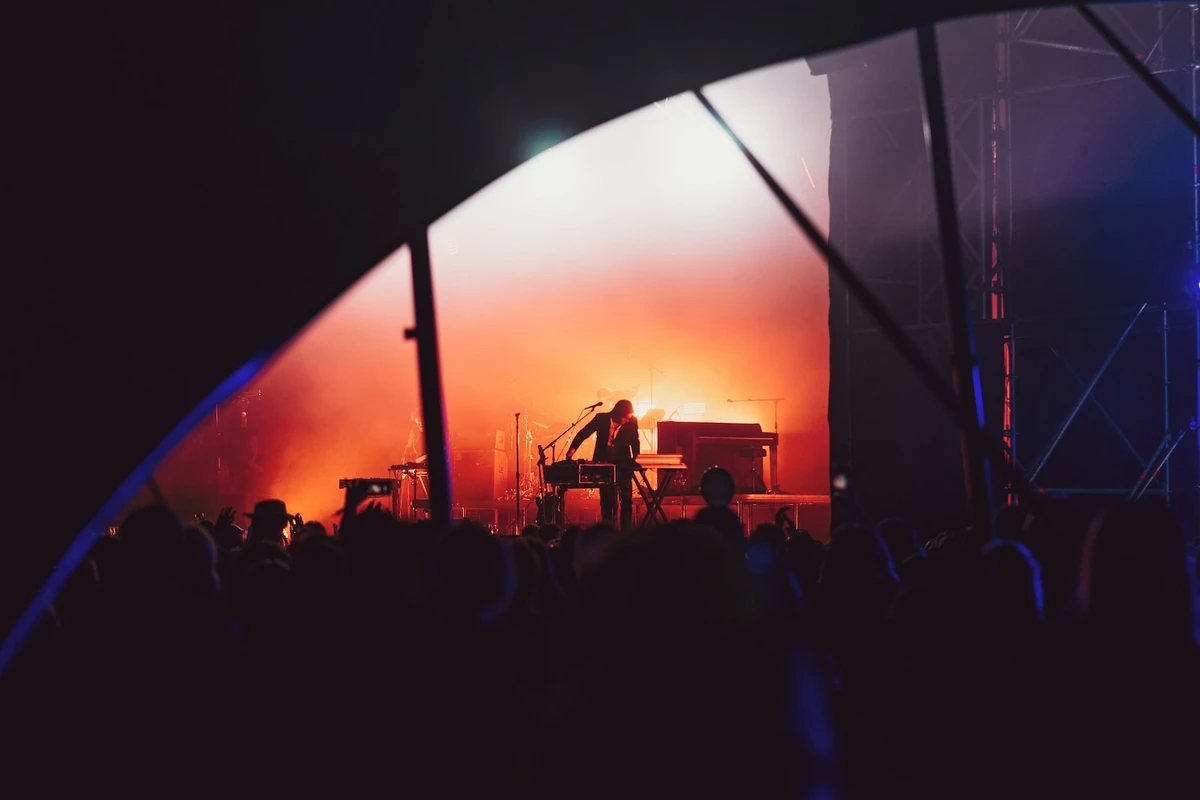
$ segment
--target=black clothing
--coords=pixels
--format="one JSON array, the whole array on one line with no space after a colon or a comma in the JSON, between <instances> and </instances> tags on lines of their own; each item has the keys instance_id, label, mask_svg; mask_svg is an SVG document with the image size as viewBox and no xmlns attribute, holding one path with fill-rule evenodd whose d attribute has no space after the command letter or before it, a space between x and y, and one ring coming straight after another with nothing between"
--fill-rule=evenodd
<instances>
[{"instance_id":1,"label":"black clothing","mask_svg":"<svg viewBox=\"0 0 1200 800\"><path fill-rule=\"evenodd\" d=\"M569 450L574 451L591 436L596 435L596 445L592 461L600 463L614 463L620 469L634 469L636 457L640 454L640 442L637 421L633 416L619 428L610 447L608 443L613 420L611 413L598 413L573 437Z\"/></svg>"},{"instance_id":2,"label":"black clothing","mask_svg":"<svg viewBox=\"0 0 1200 800\"><path fill-rule=\"evenodd\" d=\"M618 500L620 526L624 531L632 528L633 497L632 482L637 457L640 453L640 439L636 417L632 417L620 426L612 437L611 447L609 441L613 423L612 413L598 413L571 441L570 450L574 451L591 436L596 435L596 445L592 461L599 463L611 463L616 465L616 485L600 487L601 515L605 522L614 523L618 520Z\"/></svg>"}]
</instances>

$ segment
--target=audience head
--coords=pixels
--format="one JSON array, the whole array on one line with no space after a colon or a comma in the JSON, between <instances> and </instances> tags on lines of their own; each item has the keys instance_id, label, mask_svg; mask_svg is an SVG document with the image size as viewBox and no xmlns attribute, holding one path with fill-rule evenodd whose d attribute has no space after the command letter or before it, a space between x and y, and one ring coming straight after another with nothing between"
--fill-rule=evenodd
<instances>
[{"instance_id":1,"label":"audience head","mask_svg":"<svg viewBox=\"0 0 1200 800\"><path fill-rule=\"evenodd\" d=\"M285 542L287 537L285 532L294 518L287 510L286 504L281 500L270 499L257 502L253 511L244 514L252 520L250 534L255 540L273 542Z\"/></svg>"},{"instance_id":2,"label":"audience head","mask_svg":"<svg viewBox=\"0 0 1200 800\"><path fill-rule=\"evenodd\" d=\"M858 631L875 629L883 624L899 585L899 581L886 546L876 530L862 523L849 523L839 526L833 533L822 562L816 599L816 609L826 624L840 629L840 635L854 637Z\"/></svg>"},{"instance_id":3,"label":"audience head","mask_svg":"<svg viewBox=\"0 0 1200 800\"><path fill-rule=\"evenodd\" d=\"M1023 541L1041 566L1047 617L1064 623L1073 618L1082 552L1090 521L1087 512L1069 498L1058 496L1046 496L1039 499L1025 520Z\"/></svg>"},{"instance_id":4,"label":"audience head","mask_svg":"<svg viewBox=\"0 0 1200 800\"><path fill-rule=\"evenodd\" d=\"M995 533L998 538L1013 541L1024 541L1026 520L1029 514L1029 510L1025 506L1019 505L1006 505L997 511L995 519Z\"/></svg>"},{"instance_id":5,"label":"audience head","mask_svg":"<svg viewBox=\"0 0 1200 800\"><path fill-rule=\"evenodd\" d=\"M821 577L822 586L849 580L856 582L862 580L896 582L893 562L886 544L876 529L862 523L848 523L838 527L832 534L830 543L826 551Z\"/></svg>"},{"instance_id":6,"label":"audience head","mask_svg":"<svg viewBox=\"0 0 1200 800\"><path fill-rule=\"evenodd\" d=\"M1114 643L1171 648L1189 648L1196 645L1197 623L1195 584L1189 565L1186 536L1178 521L1165 509L1155 505L1126 503L1108 510L1098 517L1086 533L1080 573L1079 596L1090 626Z\"/></svg>"},{"instance_id":7,"label":"audience head","mask_svg":"<svg viewBox=\"0 0 1200 800\"><path fill-rule=\"evenodd\" d=\"M133 512L119 528L117 536L121 543L122 557L122 571L130 578L138 583L154 582L164 584L170 582L179 566L182 557L185 532L183 523L174 512L164 506L154 505Z\"/></svg>"},{"instance_id":8,"label":"audience head","mask_svg":"<svg viewBox=\"0 0 1200 800\"><path fill-rule=\"evenodd\" d=\"M620 537L620 531L611 525L602 523L591 527L581 532L576 543L574 553L574 563L578 574L583 574L599 565L604 559L609 549Z\"/></svg>"},{"instance_id":9,"label":"audience head","mask_svg":"<svg viewBox=\"0 0 1200 800\"><path fill-rule=\"evenodd\" d=\"M923 553L919 545L915 528L910 521L899 518L888 518L879 523L879 532L886 545L894 563L898 565L914 554Z\"/></svg>"},{"instance_id":10,"label":"audience head","mask_svg":"<svg viewBox=\"0 0 1200 800\"><path fill-rule=\"evenodd\" d=\"M488 628L501 619L512 603L516 578L512 552L500 539L473 522L463 521L443 538L437 551L437 565L435 577L440 607L448 623L453 627L467 630Z\"/></svg>"},{"instance_id":11,"label":"audience head","mask_svg":"<svg viewBox=\"0 0 1200 800\"><path fill-rule=\"evenodd\" d=\"M325 527L319 522L311 521L313 522L307 522L296 531L292 544L296 545L307 541L324 539L328 537L329 535Z\"/></svg>"},{"instance_id":12,"label":"audience head","mask_svg":"<svg viewBox=\"0 0 1200 800\"><path fill-rule=\"evenodd\" d=\"M535 613L541 579L541 567L537 554L530 543L532 537L522 537L510 541L515 571L515 589L512 601L512 610L519 614Z\"/></svg>"},{"instance_id":13,"label":"audience head","mask_svg":"<svg viewBox=\"0 0 1200 800\"><path fill-rule=\"evenodd\" d=\"M217 564L217 548L210 534L201 526L188 526L184 532L180 577L182 587L187 591L203 593L215 591L219 585L219 581L216 570Z\"/></svg>"},{"instance_id":14,"label":"audience head","mask_svg":"<svg viewBox=\"0 0 1200 800\"><path fill-rule=\"evenodd\" d=\"M729 506L736 492L736 483L731 473L721 467L711 467L703 473L700 483L700 491L703 498L710 508L725 508Z\"/></svg>"},{"instance_id":15,"label":"audience head","mask_svg":"<svg viewBox=\"0 0 1200 800\"><path fill-rule=\"evenodd\" d=\"M782 559L786 554L788 546L788 537L784 530L777 525L768 523L757 525L749 538L750 544L755 545L761 544L769 547Z\"/></svg>"},{"instance_id":16,"label":"audience head","mask_svg":"<svg viewBox=\"0 0 1200 800\"><path fill-rule=\"evenodd\" d=\"M715 530L726 543L737 548L744 548L746 544L745 532L741 519L732 509L722 506L709 506L698 511L694 518L695 524Z\"/></svg>"},{"instance_id":17,"label":"audience head","mask_svg":"<svg viewBox=\"0 0 1200 800\"><path fill-rule=\"evenodd\" d=\"M1018 542L1005 539L997 539L984 547L982 553L989 580L994 620L1001 627L1007 629L1029 629L1042 621L1044 613L1043 592L1039 565L1026 547Z\"/></svg>"}]
</instances>

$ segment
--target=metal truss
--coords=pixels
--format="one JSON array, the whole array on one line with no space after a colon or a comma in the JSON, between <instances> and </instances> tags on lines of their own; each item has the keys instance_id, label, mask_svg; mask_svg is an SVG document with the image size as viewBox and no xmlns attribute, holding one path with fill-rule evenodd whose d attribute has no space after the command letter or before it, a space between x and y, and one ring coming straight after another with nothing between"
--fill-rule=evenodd
<instances>
[{"instance_id":1,"label":"metal truss","mask_svg":"<svg viewBox=\"0 0 1200 800\"><path fill-rule=\"evenodd\" d=\"M945 323L941 259L930 181L931 168L923 153L899 184L892 191L883 212L876 217L866 235L846 242L847 259L868 266L879 261L884 232L897 222L909 223L918 231L914 247L914 264L903 271L911 274L896 274L889 263L881 270L870 270L863 278L874 287L902 287L909 299L893 310L909 326ZM983 289L991 284L991 232L989 228L989 173L992 167L989 153L990 101L975 99L948 107L947 118L959 222L959 237L973 310L989 305ZM870 121L880 127L882 133L893 138L886 115Z\"/></svg>"},{"instance_id":2,"label":"metal truss","mask_svg":"<svg viewBox=\"0 0 1200 800\"><path fill-rule=\"evenodd\" d=\"M1013 242L1012 145L1012 106L1015 98L1141 78L1171 107L1158 76L1186 71L1191 78L1191 124L1197 115L1197 3L1156 3L1153 8L1155 27L1151 31L1144 6L1139 26L1120 6L1105 6L1096 11L1081 5L1074 10L1082 20L1080 41L1067 41L1043 10L997 15L992 59L991 91L945 98L947 129L951 143L963 263L972 314L978 320L1005 324L1002 355L1004 363L1002 438L1009 474L1020 473L1017 446L1017 339L1019 310L1008 304L1009 276L1006 270ZM892 220L892 214L917 204L915 259L907 274L872 275L868 267L866 281L876 287L897 286L912 299L896 312L910 331L946 325L945 305L940 302L940 253L931 219L935 210L926 191L930 166L923 153L908 178L895 189L890 206L860 247L844 243L854 262L869 266L880 229ZM1172 426L1164 373L1163 438L1158 452L1146 459L1088 389L1061 427L1064 432L1084 404L1094 405L1143 469L1133 488L1064 487L1071 494L1107 494L1141 498L1147 494L1171 495L1170 456L1200 418L1200 388L1195 418L1183 429ZM1090 60L1091 76L1052 82L1020 83L1013 71L1013 60L1034 49L1054 50L1071 62L1074 54ZM1164 42L1173 26L1185 24L1191 17L1191 55L1186 64L1168 58ZM849 123L873 118L887 130L888 119L900 116L907 125L921 107L906 102L848 118ZM1193 148L1194 211L1193 256L1200 273L1200 177L1200 149ZM1061 436L1033 462L1034 478L1056 447ZM1164 371L1166 367L1167 314L1163 310ZM1112 70L1096 69L1097 57L1113 61ZM1200 488L1195 486L1197 527L1200 531ZM1018 501L1016 486L1006 486L1008 502ZM1197 353L1200 366L1200 314L1197 310ZM850 334L879 332L872 328L849 329ZM1075 376L1074 368L1064 358L1063 367ZM1110 26L1122 31L1120 41Z\"/></svg>"},{"instance_id":3,"label":"metal truss","mask_svg":"<svg viewBox=\"0 0 1200 800\"><path fill-rule=\"evenodd\" d=\"M1073 405L1030 466L1028 472L1029 481L1035 484L1069 428L1074 423L1082 409L1089 403L1095 408L1122 446L1129 451L1140 467L1131 488L1063 487L1046 487L1046 490L1071 495L1106 495L1140 499L1147 494L1161 494L1168 503L1171 495L1170 456L1183 438L1172 426L1170 397L1169 320L1170 306L1161 306L1151 309L1149 304L1141 304L1090 379L1085 381L1067 358L1048 337L1044 338L1045 345L1073 381L1079 385L1081 392ZM1143 455L1113 416L1096 397L1095 389L1108 370L1117 354L1141 320L1154 315L1160 316L1161 321L1156 330L1161 336L1162 356L1162 435L1155 453L1148 458ZM1077 325L1098 315L1077 315L1047 320L1029 320L1013 327L1022 327L1042 321L1067 322ZM1161 476L1161 488L1153 491L1150 487ZM1185 433L1191 429L1189 424L1182 429Z\"/></svg>"}]
</instances>

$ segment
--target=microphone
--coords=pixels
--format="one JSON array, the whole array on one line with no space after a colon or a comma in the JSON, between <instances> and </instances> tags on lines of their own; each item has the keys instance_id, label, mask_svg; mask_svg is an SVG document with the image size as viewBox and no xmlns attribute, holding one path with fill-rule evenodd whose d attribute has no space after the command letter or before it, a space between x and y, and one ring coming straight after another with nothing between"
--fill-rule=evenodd
<instances>
[{"instance_id":1,"label":"microphone","mask_svg":"<svg viewBox=\"0 0 1200 800\"><path fill-rule=\"evenodd\" d=\"M592 410L597 408L604 404L602 400L584 408L584 410Z\"/></svg>"}]
</instances>

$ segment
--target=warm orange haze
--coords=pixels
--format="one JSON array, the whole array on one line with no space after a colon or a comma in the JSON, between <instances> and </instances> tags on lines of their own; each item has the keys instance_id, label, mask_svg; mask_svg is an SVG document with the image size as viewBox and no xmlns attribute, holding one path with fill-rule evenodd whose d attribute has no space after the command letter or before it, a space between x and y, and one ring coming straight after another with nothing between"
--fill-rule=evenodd
<instances>
[{"instance_id":1,"label":"warm orange haze","mask_svg":"<svg viewBox=\"0 0 1200 800\"><path fill-rule=\"evenodd\" d=\"M473 448L501 430L506 450L504 475L512 477L513 414L522 413L518 442L523 472L534 447L562 432L585 407L616 392L630 397L640 418L653 409L673 420L759 423L766 432L775 426L773 402L727 402L778 397L780 484L785 493L828 494L828 279L825 267L728 139L690 95L683 95L637 111L551 148L492 184L437 222L430 231L446 402L452 447ZM419 403L415 345L403 336L414 320L407 248L389 257L316 320L234 401L220 408L220 441L216 413L160 466L157 480L173 505L210 509L218 492L231 503L278 496L309 519L331 521L343 498L337 482L346 477L387 477L388 466L402 461ZM824 78L811 77L801 61L734 78L708 88L709 97L811 216L828 228L829 99ZM250 495L240 500L218 468L229 469L231 441L244 437ZM557 136L550 127L530 133L530 148ZM644 432L643 451L654 446L653 434Z\"/></svg>"}]
</instances>

